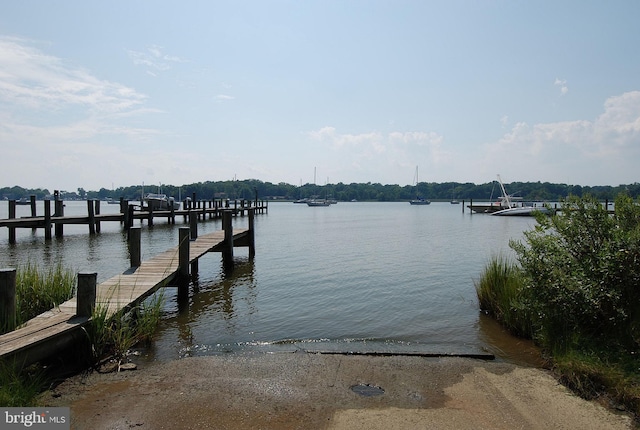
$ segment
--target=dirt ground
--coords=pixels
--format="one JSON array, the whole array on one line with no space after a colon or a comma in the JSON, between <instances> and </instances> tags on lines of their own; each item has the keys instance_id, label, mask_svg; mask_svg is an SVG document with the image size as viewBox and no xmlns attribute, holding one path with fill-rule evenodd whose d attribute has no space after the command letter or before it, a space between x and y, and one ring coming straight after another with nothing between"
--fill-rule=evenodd
<instances>
[{"instance_id":1,"label":"dirt ground","mask_svg":"<svg viewBox=\"0 0 640 430\"><path fill-rule=\"evenodd\" d=\"M298 352L290 353L221 356L189 358L163 363L145 363L133 371L105 374L94 373L71 377L41 397L46 406L71 406L71 428L76 430L139 429L398 429L628 429L634 426L629 416L575 396L562 386L545 370L495 361L482 361L455 357L433 358L397 356L387 357L314 354ZM377 394L366 396L353 391L354 385Z\"/></svg>"}]
</instances>

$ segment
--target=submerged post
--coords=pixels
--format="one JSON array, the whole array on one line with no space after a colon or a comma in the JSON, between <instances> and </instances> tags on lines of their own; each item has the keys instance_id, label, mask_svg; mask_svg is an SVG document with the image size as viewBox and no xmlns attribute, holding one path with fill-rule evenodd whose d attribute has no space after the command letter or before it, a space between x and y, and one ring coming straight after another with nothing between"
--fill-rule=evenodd
<instances>
[{"instance_id":1,"label":"submerged post","mask_svg":"<svg viewBox=\"0 0 640 430\"><path fill-rule=\"evenodd\" d=\"M224 233L224 244L222 253L223 261L223 265L225 269L229 269L233 268L233 239L232 216L233 210L224 210L222 214L222 221Z\"/></svg>"},{"instance_id":2,"label":"submerged post","mask_svg":"<svg viewBox=\"0 0 640 430\"><path fill-rule=\"evenodd\" d=\"M97 273L93 272L78 272L77 297L77 302L76 315L83 317L91 317L95 308L96 298Z\"/></svg>"},{"instance_id":3,"label":"submerged post","mask_svg":"<svg viewBox=\"0 0 640 430\"><path fill-rule=\"evenodd\" d=\"M4 269L0 269L0 333L8 332L14 330L16 326L16 268L6 268Z\"/></svg>"},{"instance_id":4,"label":"submerged post","mask_svg":"<svg viewBox=\"0 0 640 430\"><path fill-rule=\"evenodd\" d=\"M129 239L128 241L131 267L139 267L141 263L141 227L132 227L129 231Z\"/></svg>"}]
</instances>

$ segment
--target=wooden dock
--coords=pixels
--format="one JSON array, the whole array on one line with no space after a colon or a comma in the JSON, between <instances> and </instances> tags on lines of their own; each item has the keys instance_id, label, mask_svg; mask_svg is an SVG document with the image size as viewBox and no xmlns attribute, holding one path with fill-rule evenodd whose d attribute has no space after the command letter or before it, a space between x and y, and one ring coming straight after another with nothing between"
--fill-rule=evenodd
<instances>
[{"instance_id":1,"label":"wooden dock","mask_svg":"<svg viewBox=\"0 0 640 430\"><path fill-rule=\"evenodd\" d=\"M0 336L0 360L23 367L53 355L87 337L82 327L88 325L93 308L106 309L108 318L120 311L131 309L160 288L182 280L178 288L187 288L188 278L197 267L198 259L209 252L222 252L225 265L232 264L233 254L233 247L249 247L249 256L254 255L253 211L249 211L249 228L233 232L231 226L231 212L227 213L223 219L224 230L214 232L192 239L190 227L180 228L180 238L178 246L172 248L97 285L95 284L96 273L79 273L77 296L34 318L15 330ZM93 290L88 294L92 303L81 303L86 297L84 282L93 278ZM0 269L0 275L4 275L9 270L13 272L15 290L15 269L4 269ZM138 251L135 251L136 244L130 244L133 262ZM2 313L6 314L7 304L0 303L4 307ZM0 285L4 290L7 285Z\"/></svg>"},{"instance_id":2,"label":"wooden dock","mask_svg":"<svg viewBox=\"0 0 640 430\"><path fill-rule=\"evenodd\" d=\"M57 237L63 237L63 225L82 224L88 225L88 232L92 234L99 233L103 222L120 222L125 230L131 228L135 220L146 221L149 226L153 225L155 219L164 218L171 224L175 224L176 217L182 216L184 220L190 223L208 219L217 219L222 218L222 213L230 211L235 216L244 216L251 208L256 213L266 213L268 209L268 202L258 200L230 200L226 199L196 200L194 195L192 200L185 200L182 204L182 209L160 210L146 210L125 200L120 200L120 213L110 214L100 214L101 200L87 200L87 216L64 216L64 201L57 199L43 201L43 215L37 215L35 196L31 196L30 204L31 216L16 218L16 211L17 201L13 200L8 200L8 218L0 220L0 227L8 227L9 235L9 243L16 243L16 228L44 229L46 240L52 239L52 233ZM51 207L53 201L53 212Z\"/></svg>"}]
</instances>

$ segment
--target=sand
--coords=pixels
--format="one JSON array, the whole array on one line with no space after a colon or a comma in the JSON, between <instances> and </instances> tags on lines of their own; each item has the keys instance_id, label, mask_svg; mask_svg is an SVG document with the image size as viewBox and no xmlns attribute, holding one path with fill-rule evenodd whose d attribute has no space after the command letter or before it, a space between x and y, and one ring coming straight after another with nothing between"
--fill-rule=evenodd
<instances>
[{"instance_id":1,"label":"sand","mask_svg":"<svg viewBox=\"0 0 640 430\"><path fill-rule=\"evenodd\" d=\"M137 370L110 374L93 373L71 377L41 397L48 406L70 406L72 430L132 429L369 429L633 429L633 421L628 415L576 396L564 387L546 370L496 361L483 361L457 357L431 358L398 356L386 357L342 355L325 355L298 352L294 353L239 355L188 358L162 363L142 363ZM380 395L364 396L351 389L357 385L377 391Z\"/></svg>"}]
</instances>

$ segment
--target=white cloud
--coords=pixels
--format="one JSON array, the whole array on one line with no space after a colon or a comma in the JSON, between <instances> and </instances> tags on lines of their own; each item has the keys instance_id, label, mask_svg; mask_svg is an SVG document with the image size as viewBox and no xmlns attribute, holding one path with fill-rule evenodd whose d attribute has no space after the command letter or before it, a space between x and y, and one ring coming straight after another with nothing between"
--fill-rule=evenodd
<instances>
[{"instance_id":1,"label":"white cloud","mask_svg":"<svg viewBox=\"0 0 640 430\"><path fill-rule=\"evenodd\" d=\"M45 54L31 45L29 41L23 39L0 37L0 98L5 109L13 111L17 108L25 108L30 110L59 111L71 106L75 106L101 113L114 113L129 110L143 103L145 96L128 87L97 78L86 70L68 65L61 59Z\"/></svg>"},{"instance_id":2,"label":"white cloud","mask_svg":"<svg viewBox=\"0 0 640 430\"><path fill-rule=\"evenodd\" d=\"M219 94L215 96L215 99L221 101L233 100L236 98L233 96L223 94Z\"/></svg>"},{"instance_id":3,"label":"white cloud","mask_svg":"<svg viewBox=\"0 0 640 430\"><path fill-rule=\"evenodd\" d=\"M176 56L173 56L163 53L164 48L157 45L149 46L146 51L127 50L127 52L134 65L139 66L145 66L148 68L147 73L153 76L157 76L154 71L165 71L171 69L172 65L176 63L184 63L186 61Z\"/></svg>"},{"instance_id":4,"label":"white cloud","mask_svg":"<svg viewBox=\"0 0 640 430\"><path fill-rule=\"evenodd\" d=\"M561 96L563 96L567 94L569 90L567 85L567 81L562 79L556 78L554 84L556 86L560 88L560 92Z\"/></svg>"},{"instance_id":5,"label":"white cloud","mask_svg":"<svg viewBox=\"0 0 640 430\"><path fill-rule=\"evenodd\" d=\"M636 163L640 154L640 91L634 91L611 97L605 101L603 113L593 120L582 120L545 123L530 125L523 122L514 125L511 130L498 141L486 146L485 163L493 162L504 166L515 166L511 172L515 175L521 174L530 176L534 169L545 169L544 174L553 169L562 169L570 165L574 166L583 165L582 169L576 169L572 175L588 178L590 174L595 174L594 165L606 166L611 177L616 177L616 167L622 171L629 169L632 163ZM587 180L574 179L574 183L593 183ZM602 178L597 183L608 183L609 180ZM525 180L534 180L532 176Z\"/></svg>"}]
</instances>

